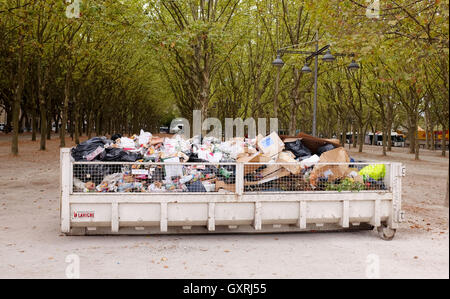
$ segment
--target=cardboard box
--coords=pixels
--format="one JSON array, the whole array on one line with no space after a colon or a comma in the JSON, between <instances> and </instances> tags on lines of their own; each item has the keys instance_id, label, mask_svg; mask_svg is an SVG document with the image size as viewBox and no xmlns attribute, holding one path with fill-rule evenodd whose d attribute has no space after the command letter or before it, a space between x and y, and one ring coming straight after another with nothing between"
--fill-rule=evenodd
<instances>
[{"instance_id":1,"label":"cardboard box","mask_svg":"<svg viewBox=\"0 0 450 299\"><path fill-rule=\"evenodd\" d=\"M284 147L284 143L283 142L280 138L277 133L273 132L273 133L266 137L262 139L258 139L258 145L259 149L262 153L271 157L276 155L282 151L283 151Z\"/></svg>"},{"instance_id":2,"label":"cardboard box","mask_svg":"<svg viewBox=\"0 0 450 299\"><path fill-rule=\"evenodd\" d=\"M310 182L312 186L316 186L318 178L323 177L327 177L329 182L331 182L337 179L346 177L349 172L349 168L348 164L344 164L342 165L316 165L312 171L310 175ZM344 148L338 148L322 154L319 163L349 163L350 159L347 152Z\"/></svg>"},{"instance_id":3,"label":"cardboard box","mask_svg":"<svg viewBox=\"0 0 450 299\"><path fill-rule=\"evenodd\" d=\"M261 155L254 156L256 157L254 158L249 162L254 163L267 163L271 161L272 159L271 157L263 154L259 154Z\"/></svg>"},{"instance_id":4,"label":"cardboard box","mask_svg":"<svg viewBox=\"0 0 450 299\"><path fill-rule=\"evenodd\" d=\"M259 156L262 154L259 152L256 153L251 155L247 154L243 154L238 157L237 162L238 163L246 163L255 162L254 160Z\"/></svg>"},{"instance_id":5,"label":"cardboard box","mask_svg":"<svg viewBox=\"0 0 450 299\"><path fill-rule=\"evenodd\" d=\"M277 163L295 163L295 165L293 164L286 164L281 166L286 169L291 173L295 175L299 174L301 171L301 167L299 163L295 160L295 155L294 155L290 152L283 152L279 154L277 161Z\"/></svg>"},{"instance_id":6,"label":"cardboard box","mask_svg":"<svg viewBox=\"0 0 450 299\"><path fill-rule=\"evenodd\" d=\"M258 181L254 182L245 182L244 186L250 186L259 185L285 177L290 175L291 173L287 170L280 167L280 168L271 174Z\"/></svg>"},{"instance_id":7,"label":"cardboard box","mask_svg":"<svg viewBox=\"0 0 450 299\"><path fill-rule=\"evenodd\" d=\"M261 171L260 175L264 178L276 172L282 168L282 166L278 165L269 165L268 167Z\"/></svg>"},{"instance_id":8,"label":"cardboard box","mask_svg":"<svg viewBox=\"0 0 450 299\"><path fill-rule=\"evenodd\" d=\"M241 155L237 160L238 163L266 163L272 160L271 159L271 158L262 154L258 151L257 153L250 155L249 154ZM253 172L257 169L263 165L245 165L244 168L244 175L246 175Z\"/></svg>"},{"instance_id":9,"label":"cardboard box","mask_svg":"<svg viewBox=\"0 0 450 299\"><path fill-rule=\"evenodd\" d=\"M235 192L236 190L236 185L234 184L226 184L225 182L221 181L216 181L215 186L216 193L217 192L222 189L231 192Z\"/></svg>"}]
</instances>

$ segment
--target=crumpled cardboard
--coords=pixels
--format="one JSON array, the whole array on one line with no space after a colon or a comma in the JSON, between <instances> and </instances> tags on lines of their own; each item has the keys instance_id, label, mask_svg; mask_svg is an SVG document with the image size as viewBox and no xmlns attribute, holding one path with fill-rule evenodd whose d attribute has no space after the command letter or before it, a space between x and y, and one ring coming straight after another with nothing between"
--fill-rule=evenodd
<instances>
[{"instance_id":1,"label":"crumpled cardboard","mask_svg":"<svg viewBox=\"0 0 450 299\"><path fill-rule=\"evenodd\" d=\"M266 156L259 152L254 153L256 154L242 154L238 156L237 163L266 163L270 161L271 161L271 157ZM254 171L255 170L255 166L251 165L245 165L244 168L244 175L246 175Z\"/></svg>"},{"instance_id":2,"label":"crumpled cardboard","mask_svg":"<svg viewBox=\"0 0 450 299\"><path fill-rule=\"evenodd\" d=\"M234 184L226 184L225 182L221 181L217 181L215 185L215 191L218 192L222 189L231 192L235 192L236 190L236 185Z\"/></svg>"},{"instance_id":3,"label":"crumpled cardboard","mask_svg":"<svg viewBox=\"0 0 450 299\"><path fill-rule=\"evenodd\" d=\"M310 175L310 184L313 186L317 186L317 180L321 177L327 177L329 182L335 181L337 179L346 177L349 172L349 168L348 164L344 164L342 165L316 165L312 171ZM332 150L325 153L320 157L319 163L350 163L350 159L347 152L344 148L339 148Z\"/></svg>"},{"instance_id":4,"label":"crumpled cardboard","mask_svg":"<svg viewBox=\"0 0 450 299\"><path fill-rule=\"evenodd\" d=\"M257 137L259 150L264 154L272 157L283 151L284 147L284 143L283 142L280 138L277 133L274 132L268 136L264 138L260 139L260 136Z\"/></svg>"},{"instance_id":5,"label":"crumpled cardboard","mask_svg":"<svg viewBox=\"0 0 450 299\"><path fill-rule=\"evenodd\" d=\"M273 164L269 163L266 168L262 170L259 174L262 178L261 180L254 182L246 182L245 185L247 186L254 185L258 185L288 176L292 174L296 175L301 172L301 167L294 158L293 154L289 152L281 152L278 156L276 163L297 163L295 164ZM244 173L247 174L254 171L255 169L254 167L250 169L244 169ZM260 155L258 156L261 157L270 158L266 156Z\"/></svg>"},{"instance_id":6,"label":"crumpled cardboard","mask_svg":"<svg viewBox=\"0 0 450 299\"><path fill-rule=\"evenodd\" d=\"M359 183L364 184L364 180L362 175L360 175L358 169L356 168L349 168L346 174L346 177L351 178L356 182Z\"/></svg>"},{"instance_id":7,"label":"crumpled cardboard","mask_svg":"<svg viewBox=\"0 0 450 299\"><path fill-rule=\"evenodd\" d=\"M286 164L280 165L284 168L288 170L291 174L296 175L300 173L301 171L301 167L297 162L295 159L295 155L290 152L281 152L278 157L277 162L278 163L295 163L295 165L293 164Z\"/></svg>"},{"instance_id":8,"label":"crumpled cardboard","mask_svg":"<svg viewBox=\"0 0 450 299\"><path fill-rule=\"evenodd\" d=\"M237 163L246 163L255 162L254 160L259 156L262 154L259 152L256 153L251 155L247 154L240 154L237 159Z\"/></svg>"},{"instance_id":9,"label":"crumpled cardboard","mask_svg":"<svg viewBox=\"0 0 450 299\"><path fill-rule=\"evenodd\" d=\"M284 169L281 167L279 167L278 170L277 170L266 176L262 179L258 181L254 182L250 182L248 181L243 184L246 186L251 186L264 184L269 182L272 181L288 176L291 174L288 170Z\"/></svg>"},{"instance_id":10,"label":"crumpled cardboard","mask_svg":"<svg viewBox=\"0 0 450 299\"><path fill-rule=\"evenodd\" d=\"M282 169L282 167L281 165L273 164L268 164L268 166L260 172L261 177L264 178Z\"/></svg>"}]
</instances>

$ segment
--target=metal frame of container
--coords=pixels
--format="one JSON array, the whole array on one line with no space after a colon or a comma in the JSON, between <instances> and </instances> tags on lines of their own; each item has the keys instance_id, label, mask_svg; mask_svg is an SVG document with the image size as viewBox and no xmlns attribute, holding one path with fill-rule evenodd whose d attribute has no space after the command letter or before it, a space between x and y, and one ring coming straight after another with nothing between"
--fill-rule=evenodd
<instances>
[{"instance_id":1,"label":"metal frame of container","mask_svg":"<svg viewBox=\"0 0 450 299\"><path fill-rule=\"evenodd\" d=\"M402 195L402 179L405 175L405 168L399 163L384 163L387 168L386 182L389 190L383 191L340 192L336 191L263 192L244 192L244 166L253 164L236 163L236 192L232 193L73 193L73 163L69 149L62 149L60 153L61 169L61 231L67 235L168 234L238 233L263 233L317 231L356 230L377 228L381 239L392 240L400 223L404 221L404 213L401 209ZM88 216L79 218L75 215Z\"/></svg>"}]
</instances>

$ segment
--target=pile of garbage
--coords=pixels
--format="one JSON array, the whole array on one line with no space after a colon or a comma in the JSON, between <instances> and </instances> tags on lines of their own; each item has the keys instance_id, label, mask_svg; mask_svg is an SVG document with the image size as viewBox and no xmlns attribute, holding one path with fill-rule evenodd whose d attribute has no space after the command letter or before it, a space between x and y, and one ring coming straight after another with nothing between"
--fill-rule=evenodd
<instances>
[{"instance_id":1,"label":"pile of garbage","mask_svg":"<svg viewBox=\"0 0 450 299\"><path fill-rule=\"evenodd\" d=\"M74 191L82 192L234 192L236 188L236 163L246 163L244 167L244 191L264 192L273 191L343 191L386 190L383 180L386 174L385 165L351 166L355 161L349 157L346 151L337 140L320 139L302 133L295 137L280 136L274 132L266 137L259 135L255 139L235 138L224 142L212 137L185 139L178 134L170 138L162 138L141 130L140 134L129 138L116 135L109 139L105 137L95 137L73 148L71 152L74 161L81 162L74 165ZM118 162L116 163L94 163L96 162ZM153 162L149 164L139 164L142 162Z\"/></svg>"}]
</instances>

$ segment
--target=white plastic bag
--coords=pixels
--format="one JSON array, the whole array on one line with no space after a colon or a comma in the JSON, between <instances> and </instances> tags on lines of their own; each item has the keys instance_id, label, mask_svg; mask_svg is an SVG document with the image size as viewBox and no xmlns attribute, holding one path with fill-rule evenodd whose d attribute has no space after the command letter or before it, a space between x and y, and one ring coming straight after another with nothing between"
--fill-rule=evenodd
<instances>
[{"instance_id":1,"label":"white plastic bag","mask_svg":"<svg viewBox=\"0 0 450 299\"><path fill-rule=\"evenodd\" d=\"M300 162L301 167L303 168L307 168L311 167L320 161L320 157L316 155L311 156L311 157Z\"/></svg>"},{"instance_id":2,"label":"white plastic bag","mask_svg":"<svg viewBox=\"0 0 450 299\"><path fill-rule=\"evenodd\" d=\"M144 131L145 130L141 130L140 132L140 136L138 138L138 142L139 146L146 145L149 143L152 137L152 134Z\"/></svg>"},{"instance_id":3,"label":"white plastic bag","mask_svg":"<svg viewBox=\"0 0 450 299\"><path fill-rule=\"evenodd\" d=\"M136 147L135 141L131 139L126 137L122 137L120 140L120 144L119 147L122 148L131 149L135 149Z\"/></svg>"}]
</instances>

